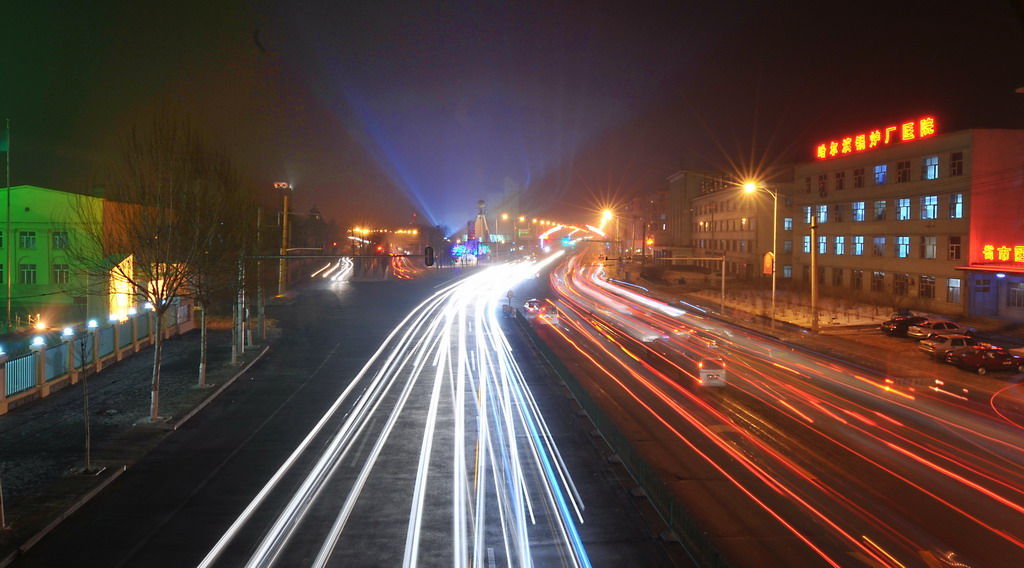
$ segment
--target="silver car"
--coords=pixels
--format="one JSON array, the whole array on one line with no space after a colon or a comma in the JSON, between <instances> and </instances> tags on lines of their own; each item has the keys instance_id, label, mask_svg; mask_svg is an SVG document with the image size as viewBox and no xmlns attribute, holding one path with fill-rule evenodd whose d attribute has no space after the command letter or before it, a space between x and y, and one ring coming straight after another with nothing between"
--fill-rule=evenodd
<instances>
[{"instance_id":1,"label":"silver car","mask_svg":"<svg viewBox=\"0 0 1024 568\"><path fill-rule=\"evenodd\" d=\"M964 335L942 335L929 339L923 340L918 343L918 347L926 354L937 359L948 361L950 356L969 350L974 346L979 345L979 342L971 337Z\"/></svg>"},{"instance_id":2,"label":"silver car","mask_svg":"<svg viewBox=\"0 0 1024 568\"><path fill-rule=\"evenodd\" d=\"M910 326L907 331L907 336L916 339L928 339L943 335L963 335L971 337L976 333L976 329L962 326L953 321L943 320L930 320L919 324Z\"/></svg>"}]
</instances>

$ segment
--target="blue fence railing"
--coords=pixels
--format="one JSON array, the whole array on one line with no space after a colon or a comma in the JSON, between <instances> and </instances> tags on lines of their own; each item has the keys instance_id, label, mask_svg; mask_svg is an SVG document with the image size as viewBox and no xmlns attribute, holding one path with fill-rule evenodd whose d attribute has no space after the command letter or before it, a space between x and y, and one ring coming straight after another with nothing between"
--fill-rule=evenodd
<instances>
[{"instance_id":1,"label":"blue fence railing","mask_svg":"<svg viewBox=\"0 0 1024 568\"><path fill-rule=\"evenodd\" d=\"M133 341L132 332L132 320L125 320L125 321L118 323L119 348L123 348L131 345Z\"/></svg>"},{"instance_id":2,"label":"blue fence railing","mask_svg":"<svg viewBox=\"0 0 1024 568\"><path fill-rule=\"evenodd\" d=\"M45 371L44 380L49 381L66 373L68 360L67 353L68 343L61 343L61 344L47 348L45 352Z\"/></svg>"},{"instance_id":3,"label":"blue fence railing","mask_svg":"<svg viewBox=\"0 0 1024 568\"><path fill-rule=\"evenodd\" d=\"M99 357L106 357L114 352L114 331L113 327L107 327L100 330L98 334L99 338Z\"/></svg>"},{"instance_id":4,"label":"blue fence railing","mask_svg":"<svg viewBox=\"0 0 1024 568\"><path fill-rule=\"evenodd\" d=\"M15 359L9 360L5 363L6 381L6 396L11 396L31 388L35 386L36 362L38 354L34 352Z\"/></svg>"}]
</instances>

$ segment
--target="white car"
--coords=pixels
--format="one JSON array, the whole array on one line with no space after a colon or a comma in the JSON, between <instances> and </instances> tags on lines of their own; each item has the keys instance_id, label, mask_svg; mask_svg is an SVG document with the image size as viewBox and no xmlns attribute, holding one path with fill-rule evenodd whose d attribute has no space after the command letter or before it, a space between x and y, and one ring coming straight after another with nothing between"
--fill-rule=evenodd
<instances>
[{"instance_id":1,"label":"white car","mask_svg":"<svg viewBox=\"0 0 1024 568\"><path fill-rule=\"evenodd\" d=\"M974 346L980 345L978 341L966 335L942 335L929 339L923 340L918 343L918 347L926 354L937 359L943 360L947 360L951 355L956 354L969 350Z\"/></svg>"},{"instance_id":2,"label":"white car","mask_svg":"<svg viewBox=\"0 0 1024 568\"><path fill-rule=\"evenodd\" d=\"M976 329L961 326L955 322L946 320L928 320L928 321L915 325L910 326L907 331L907 336L916 339L928 339L942 335L963 335L971 337L976 333Z\"/></svg>"}]
</instances>

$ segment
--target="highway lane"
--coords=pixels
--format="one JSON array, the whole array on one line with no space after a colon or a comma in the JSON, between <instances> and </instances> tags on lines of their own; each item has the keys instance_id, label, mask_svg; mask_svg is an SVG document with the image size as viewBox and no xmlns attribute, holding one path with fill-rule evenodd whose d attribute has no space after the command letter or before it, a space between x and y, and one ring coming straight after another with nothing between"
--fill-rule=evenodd
<instances>
[{"instance_id":1,"label":"highway lane","mask_svg":"<svg viewBox=\"0 0 1024 568\"><path fill-rule=\"evenodd\" d=\"M628 289L603 283L596 268L573 264L552 280L563 296L564 345L578 342L577 358L603 353L592 365L609 371L590 382L630 416L629 428L642 428L644 438L688 452L689 460L669 460L665 473L692 480L695 467L689 461L695 456L718 472L713 485L725 478L734 493L746 495L748 515L752 505L825 564L929 565L952 559L980 565L1004 565L1020 557L1022 544L1020 533L1024 476L1020 429L994 415L894 385L881 376L667 306L635 297ZM651 334L672 338L696 326L715 334L728 364L729 387L720 391L683 389L644 363L642 339ZM792 554L793 544L769 531L761 546L784 542L777 554ZM589 318L609 322L609 328L627 333L596 333ZM707 494L688 494L680 488L681 498L704 508ZM729 525L706 513L719 536L731 534ZM663 450L654 457L665 460Z\"/></svg>"}]
</instances>

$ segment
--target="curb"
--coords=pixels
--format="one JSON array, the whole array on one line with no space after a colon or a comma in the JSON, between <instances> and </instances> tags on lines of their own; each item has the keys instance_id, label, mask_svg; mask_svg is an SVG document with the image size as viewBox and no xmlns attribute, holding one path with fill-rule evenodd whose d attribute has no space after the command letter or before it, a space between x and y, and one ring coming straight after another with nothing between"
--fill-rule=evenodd
<instances>
[{"instance_id":1,"label":"curb","mask_svg":"<svg viewBox=\"0 0 1024 568\"><path fill-rule=\"evenodd\" d=\"M23 544L19 546L5 558L0 559L0 568L5 568L26 552L53 530L64 520L73 514L103 490L127 470L128 465L122 465L117 469L105 480L89 491L47 525L32 536ZM176 430L211 402L236 380L245 373L269 351L270 346L268 345L242 369L223 384L200 404L175 424L171 431Z\"/></svg>"}]
</instances>

